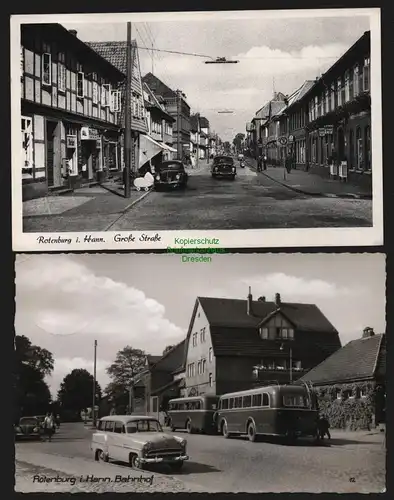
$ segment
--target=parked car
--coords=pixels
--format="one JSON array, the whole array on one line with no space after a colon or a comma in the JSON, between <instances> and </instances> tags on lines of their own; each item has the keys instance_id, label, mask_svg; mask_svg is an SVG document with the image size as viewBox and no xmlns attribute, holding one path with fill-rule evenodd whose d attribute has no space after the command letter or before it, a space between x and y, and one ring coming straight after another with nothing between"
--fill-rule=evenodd
<instances>
[{"instance_id":1,"label":"parked car","mask_svg":"<svg viewBox=\"0 0 394 500\"><path fill-rule=\"evenodd\" d=\"M213 178L220 177L226 177L230 178L234 181L236 174L236 168L234 160L231 156L225 155L216 156L211 167L211 174Z\"/></svg>"},{"instance_id":2,"label":"parked car","mask_svg":"<svg viewBox=\"0 0 394 500\"><path fill-rule=\"evenodd\" d=\"M169 160L161 163L155 168L154 184L156 189L161 187L182 188L186 188L188 180L188 175L182 162L178 160Z\"/></svg>"},{"instance_id":3,"label":"parked car","mask_svg":"<svg viewBox=\"0 0 394 500\"><path fill-rule=\"evenodd\" d=\"M41 439L43 433L43 429L40 424L39 418L32 416L34 417L22 417L14 428L15 430L15 440L26 439Z\"/></svg>"},{"instance_id":4,"label":"parked car","mask_svg":"<svg viewBox=\"0 0 394 500\"><path fill-rule=\"evenodd\" d=\"M97 431L92 435L91 448L95 460L107 462L111 459L128 463L134 468L144 469L146 465L162 463L168 464L175 471L181 470L184 462L190 458L186 455L187 440L164 432L160 423L156 417L136 415L112 415L101 418L97 424Z\"/></svg>"}]
</instances>

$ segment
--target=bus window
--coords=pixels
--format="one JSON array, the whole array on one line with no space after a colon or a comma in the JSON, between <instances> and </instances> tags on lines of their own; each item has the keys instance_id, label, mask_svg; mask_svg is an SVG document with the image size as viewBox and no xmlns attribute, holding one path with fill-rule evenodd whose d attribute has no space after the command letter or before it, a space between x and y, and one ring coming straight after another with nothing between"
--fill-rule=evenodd
<instances>
[{"instance_id":1,"label":"bus window","mask_svg":"<svg viewBox=\"0 0 394 500\"><path fill-rule=\"evenodd\" d=\"M262 395L260 394L254 394L252 397L252 406L254 407L258 407L262 406Z\"/></svg>"},{"instance_id":2,"label":"bus window","mask_svg":"<svg viewBox=\"0 0 394 500\"><path fill-rule=\"evenodd\" d=\"M230 398L229 403L229 409L233 409L234 407L234 398Z\"/></svg>"},{"instance_id":3,"label":"bus window","mask_svg":"<svg viewBox=\"0 0 394 500\"><path fill-rule=\"evenodd\" d=\"M242 408L242 397L236 397L235 399L234 408Z\"/></svg>"},{"instance_id":4,"label":"bus window","mask_svg":"<svg viewBox=\"0 0 394 500\"><path fill-rule=\"evenodd\" d=\"M283 405L289 407L307 407L307 400L304 395L300 394L295 394L293 395L284 395L283 398Z\"/></svg>"},{"instance_id":5,"label":"bus window","mask_svg":"<svg viewBox=\"0 0 394 500\"><path fill-rule=\"evenodd\" d=\"M262 406L269 406L269 397L267 393L263 393L262 398Z\"/></svg>"},{"instance_id":6,"label":"bus window","mask_svg":"<svg viewBox=\"0 0 394 500\"><path fill-rule=\"evenodd\" d=\"M196 410L200 410L201 408L201 401L195 401L194 404L194 409Z\"/></svg>"},{"instance_id":7,"label":"bus window","mask_svg":"<svg viewBox=\"0 0 394 500\"><path fill-rule=\"evenodd\" d=\"M251 407L252 396L244 396L243 399L242 404L243 408L247 408Z\"/></svg>"},{"instance_id":8,"label":"bus window","mask_svg":"<svg viewBox=\"0 0 394 500\"><path fill-rule=\"evenodd\" d=\"M223 409L228 409L229 407L229 401L228 399L225 399L221 400L220 408Z\"/></svg>"}]
</instances>

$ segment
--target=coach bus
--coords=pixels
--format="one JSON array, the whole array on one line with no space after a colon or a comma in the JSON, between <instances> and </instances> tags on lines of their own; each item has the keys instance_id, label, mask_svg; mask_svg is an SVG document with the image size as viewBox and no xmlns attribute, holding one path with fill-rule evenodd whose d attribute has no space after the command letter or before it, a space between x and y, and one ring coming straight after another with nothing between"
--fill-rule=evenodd
<instances>
[{"instance_id":1,"label":"coach bus","mask_svg":"<svg viewBox=\"0 0 394 500\"><path fill-rule=\"evenodd\" d=\"M179 398L170 400L168 412L169 418L169 425L172 431L179 429L186 429L188 433L200 432L207 433L216 433L216 426L214 418L218 408L218 403L219 397L211 395L202 395L200 396Z\"/></svg>"},{"instance_id":2,"label":"coach bus","mask_svg":"<svg viewBox=\"0 0 394 500\"><path fill-rule=\"evenodd\" d=\"M254 442L261 436L265 435L285 437L292 441L300 436L317 436L318 411L314 396L305 386L295 385L273 385L232 393L225 394L220 397L218 411L215 417L218 432L226 438L237 435L246 434L250 441Z\"/></svg>"}]
</instances>

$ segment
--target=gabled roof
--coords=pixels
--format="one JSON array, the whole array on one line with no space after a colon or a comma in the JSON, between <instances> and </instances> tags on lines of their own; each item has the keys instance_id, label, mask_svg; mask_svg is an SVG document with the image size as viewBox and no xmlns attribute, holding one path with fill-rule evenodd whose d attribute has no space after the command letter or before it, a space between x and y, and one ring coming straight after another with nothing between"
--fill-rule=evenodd
<instances>
[{"instance_id":1,"label":"gabled roof","mask_svg":"<svg viewBox=\"0 0 394 500\"><path fill-rule=\"evenodd\" d=\"M208 128L209 130L209 122L207 118L202 116L200 116L200 127L203 128Z\"/></svg>"},{"instance_id":2,"label":"gabled roof","mask_svg":"<svg viewBox=\"0 0 394 500\"><path fill-rule=\"evenodd\" d=\"M292 105L293 105L300 101L305 94L315 85L315 81L311 80L306 80L301 87L300 87L288 97L287 111Z\"/></svg>"},{"instance_id":3,"label":"gabled roof","mask_svg":"<svg viewBox=\"0 0 394 500\"><path fill-rule=\"evenodd\" d=\"M171 373L176 370L183 365L184 361L184 352L185 340L183 340L165 353L164 356L159 357L159 359L152 365L152 369L157 370L170 372Z\"/></svg>"},{"instance_id":4,"label":"gabled roof","mask_svg":"<svg viewBox=\"0 0 394 500\"><path fill-rule=\"evenodd\" d=\"M370 337L356 339L348 343L302 377L301 380L310 381L316 385L323 384L369 379L373 378L375 374L385 375L385 334L378 334Z\"/></svg>"},{"instance_id":5,"label":"gabled roof","mask_svg":"<svg viewBox=\"0 0 394 500\"><path fill-rule=\"evenodd\" d=\"M156 363L160 360L162 356L151 355L147 355L147 358L148 366L154 365Z\"/></svg>"},{"instance_id":6,"label":"gabled roof","mask_svg":"<svg viewBox=\"0 0 394 500\"><path fill-rule=\"evenodd\" d=\"M156 94L158 94L165 98L168 97L175 97L177 93L165 84L158 78L150 72L143 77L142 76L142 81L148 84L151 90Z\"/></svg>"},{"instance_id":7,"label":"gabled roof","mask_svg":"<svg viewBox=\"0 0 394 500\"><path fill-rule=\"evenodd\" d=\"M252 327L256 328L267 316L278 309L278 307L275 302L252 301L253 317L247 314L247 299L234 299L203 297L197 297L204 311L211 326L246 327ZM293 303L280 302L280 309L298 329L305 331L322 332L338 332L335 328L329 321L315 304Z\"/></svg>"},{"instance_id":8,"label":"gabled roof","mask_svg":"<svg viewBox=\"0 0 394 500\"><path fill-rule=\"evenodd\" d=\"M126 64L126 60L127 42L123 41L110 41L106 42L85 42L90 47L102 57L109 62L125 75L127 66ZM131 45L132 50L131 57L133 58L137 45L135 40L132 40Z\"/></svg>"}]
</instances>

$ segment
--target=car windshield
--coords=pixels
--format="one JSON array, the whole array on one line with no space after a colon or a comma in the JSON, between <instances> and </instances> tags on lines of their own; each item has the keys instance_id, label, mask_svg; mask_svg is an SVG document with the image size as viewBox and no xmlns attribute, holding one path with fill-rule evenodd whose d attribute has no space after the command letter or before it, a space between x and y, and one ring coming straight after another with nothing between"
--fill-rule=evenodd
<instances>
[{"instance_id":1,"label":"car windshield","mask_svg":"<svg viewBox=\"0 0 394 500\"><path fill-rule=\"evenodd\" d=\"M166 164L161 164L159 167L159 169L163 169L178 170L183 170L183 166L181 164L175 163L164 163Z\"/></svg>"},{"instance_id":2,"label":"car windshield","mask_svg":"<svg viewBox=\"0 0 394 500\"><path fill-rule=\"evenodd\" d=\"M221 157L215 158L215 163L229 163L233 164L233 158L225 156Z\"/></svg>"},{"instance_id":3,"label":"car windshield","mask_svg":"<svg viewBox=\"0 0 394 500\"><path fill-rule=\"evenodd\" d=\"M142 420L137 420L128 422L126 426L126 432L129 434L139 432L163 432L162 428L158 420L144 420L140 419Z\"/></svg>"},{"instance_id":4,"label":"car windshield","mask_svg":"<svg viewBox=\"0 0 394 500\"><path fill-rule=\"evenodd\" d=\"M299 394L286 394L288 395L283 395L283 405L287 407L299 407L304 408L308 407L308 399L305 395Z\"/></svg>"},{"instance_id":5,"label":"car windshield","mask_svg":"<svg viewBox=\"0 0 394 500\"><path fill-rule=\"evenodd\" d=\"M19 425L37 425L37 419L33 418L21 418L19 423L21 424Z\"/></svg>"}]
</instances>

